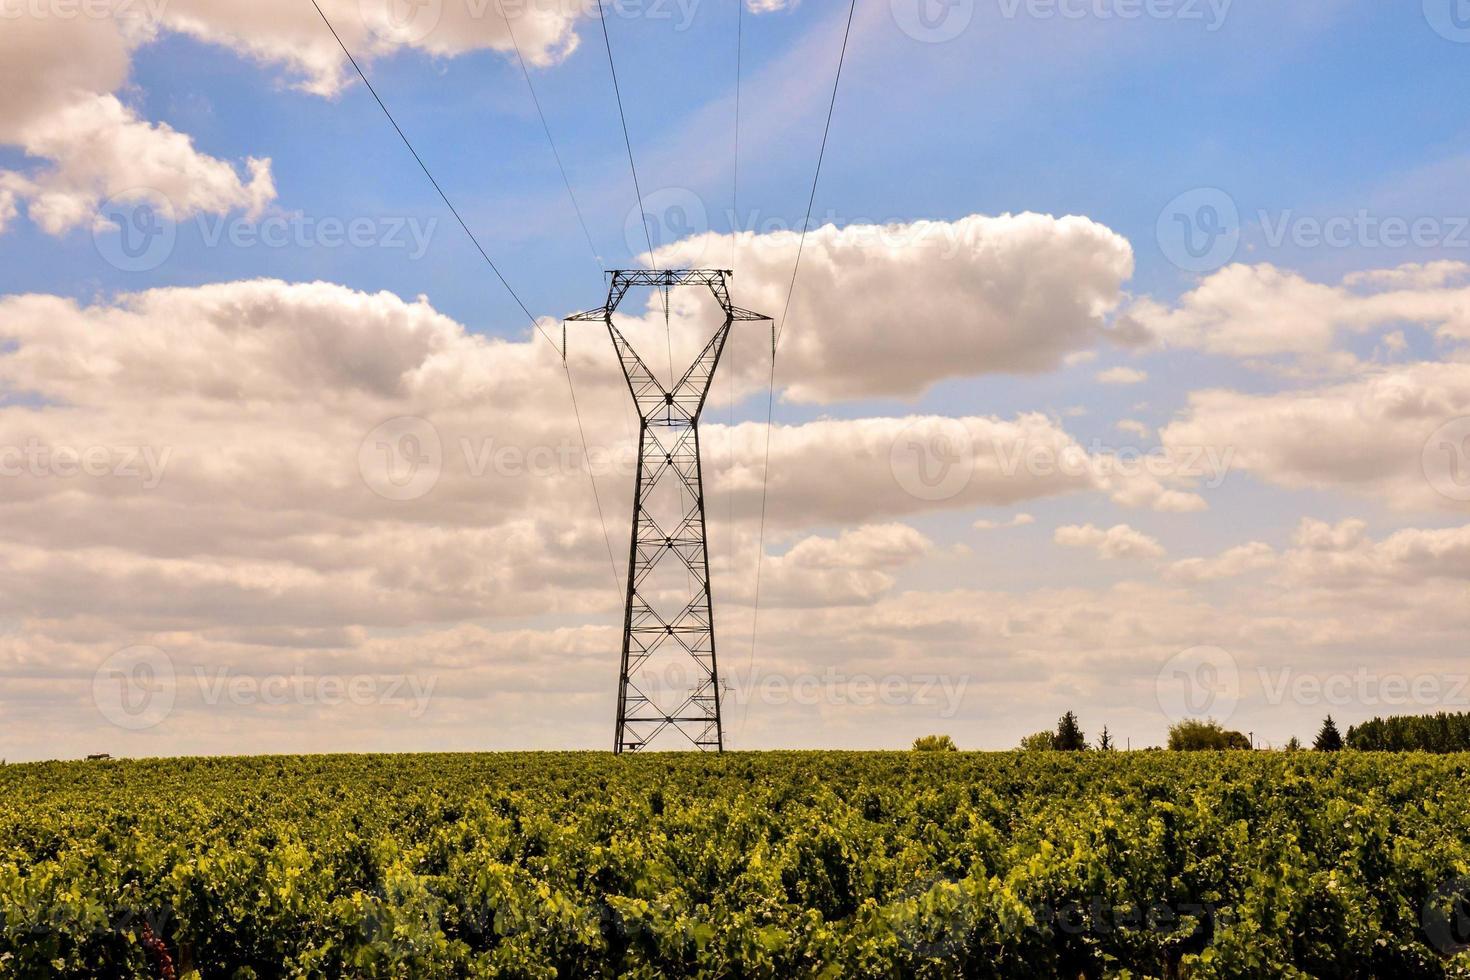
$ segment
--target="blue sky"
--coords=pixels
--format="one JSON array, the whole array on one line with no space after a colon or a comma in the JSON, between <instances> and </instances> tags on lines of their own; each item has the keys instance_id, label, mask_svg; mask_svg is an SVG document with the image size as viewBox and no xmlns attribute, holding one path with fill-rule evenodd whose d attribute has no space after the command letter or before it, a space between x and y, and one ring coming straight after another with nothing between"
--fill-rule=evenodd
<instances>
[{"instance_id":1,"label":"blue sky","mask_svg":"<svg viewBox=\"0 0 1470 980\"><path fill-rule=\"evenodd\" d=\"M972 216L1083 216L1098 247L1086 257L1039 249L1031 271L994 258L1027 233L1011 225L989 231L998 251L979 250L955 270L909 262L907 247L861 255L847 280L799 281L775 419L790 433L833 418L860 427L920 416L1010 423L1033 414L1100 458L1119 450L1186 449L1196 439L1238 450L1240 463L1216 486L1164 481L1191 500L1098 479L1090 488L995 487L947 504L812 507L768 542L771 558L851 572L831 598L781 620L771 662L791 666L807 642L834 662L861 644L829 623L849 606L913 624L946 600L958 609L999 594L1026 608L980 625L959 615L931 634L875 625L888 656L950 665L954 631L994 629L978 657L1044 678L1019 698L1042 714L1097 692L1115 671L1139 683L1113 705L1116 731L1158 739L1145 692L1170 649L1194 649L1202 618L1242 668L1286 662L1314 670L1327 663L1396 663L1436 677L1470 566L1453 572L1412 558L1459 542L1464 503L1425 492L1417 466L1423 440L1441 422L1470 413L1470 391L1447 375L1466 363L1462 278L1470 274L1470 106L1461 98L1470 43L1457 31L1454 2L918 0L935 24L964 25L926 42L912 28L915 0L858 0L812 224L961 226ZM47 31L45 12L21 23L25 55L95 73L76 98L96 108L113 95L137 142L114 160L96 139L57 136L70 103L55 94L0 100L0 306L19 324L5 340L15 367L4 376L11 433L110 430L184 449L213 432L209 406L164 407L210 368L188 362L198 334L236 314L253 325L306 305L345 352L311 367L319 352L219 340L244 389L278 369L297 380L234 405L264 433L286 416L354 434L389 414L486 399L477 411L492 429L534 397L502 394L533 373L514 348L482 345L475 337L524 341L530 331L514 303L353 75L313 76L307 55L333 62L327 29L289 5L259 7L254 18L215 0L177 0L146 40ZM642 192L676 253L689 234L800 225L809 192L847 6L817 2L753 3L743 14L739 210L732 217L736 6L689 0L632 12L609 9L608 25ZM484 248L535 315L553 318L601 304L605 288L514 57L482 19L419 43L385 43L352 15L377 1L327 4L364 69ZM606 267L627 267L644 251L606 54L596 18L549 15L576 49L531 67L531 76L594 245ZM167 559L208 556L231 576L253 559L281 563L272 580L332 563L204 542L241 524L303 528L306 513L320 513L319 534L353 535L334 523L350 511L330 464L310 504L259 491L243 518L182 495L152 519L190 525L190 540L159 546L115 541L116 525L143 519L106 511L106 493L65 521L60 504L15 519L114 528L70 547L124 550L163 576ZM84 217L48 226L38 189L53 171L85 213L130 200L131 187L228 171L215 197L172 223L173 250L140 272L107 261L115 233ZM391 635L450 645L454 623L472 622L507 644L515 630L602 628L609 612L589 600L529 599L511 609L404 613L398 622L345 612L332 628L364 631L348 650ZM500 365L396 402L371 387L381 366L419 342L417 296L468 334L435 342ZM88 677L92 658L131 643L192 634L205 649L239 610L90 622L59 653L58 677ZM477 524L446 487L428 499L438 508L363 517L364 541L409 527L476 533L534 525L539 533L573 535L529 504ZM1036 611L1067 595L1080 622L1091 608L1113 608L1114 622L1070 637L1076 674L1050 677L1041 646L1012 640ZM1444 615L1424 637L1395 644L1344 611L1364 604L1342 576L1399 590L1383 625L1435 608ZM367 245L326 246L314 230L279 247L229 240L272 223L371 220ZM1096 275L1107 247L1132 249L1131 277L1106 274L1102 308L1083 315L1040 308ZM1076 330L1026 369L1026 350L979 356L991 331L1033 315L1039 332ZM134 348L157 362L156 404L114 388L130 355L108 345L139 328ZM1236 246L1192 268L1172 228L1194 233L1220 208ZM218 458L182 455L181 495L243 466L221 422ZM1260 731L1303 734L1319 704L1283 709L1242 700L1241 711ZM843 745L902 740L924 716L858 720L834 735ZM736 261L735 293L779 304L783 277L752 259ZM5 611L26 644L52 634L54 595ZM733 409L716 393L718 420L764 424L764 390L746 383ZM257 216L244 203L249 159L268 160L274 191ZM1008 744L1024 721L972 715L973 743ZM544 393L549 427L537 439L573 431L563 390ZM152 169L153 140L185 134L193 154ZM1116 607L1168 609L1167 628L1136 612L1150 641L1129 645L1130 615ZM182 287L180 310L164 310L128 296L158 287ZM591 528L585 482L568 481L563 505ZM21 294L73 298L90 311L47 313ZM244 280L283 280L274 298L233 298ZM795 397L796 372L809 369L838 387ZM766 744L801 739L798 714L772 723ZM358 567L356 575L401 587L405 568ZM921 384L884 380L884 357L895 375L930 358ZM421 735L422 747L460 747L449 727ZM902 366L878 338L913 334ZM1231 549L1260 544L1273 553L1248 567ZM812 269L843 259L819 236ZM1308 521L1338 530L1336 560ZM485 557L509 582L522 559ZM888 322L855 326L870 307L893 311ZM88 65L120 50L121 75ZM1033 520L1016 527L976 530L1023 512ZM319 282L346 289L311 295L289 285ZM1343 241L1323 245L1321 223L1345 229ZM1386 229L1428 222L1412 242ZM284 447L310 438L291 427L276 434ZM996 301L998 320L964 305ZM338 369L363 373L338 392Z\"/></svg>"}]
</instances>

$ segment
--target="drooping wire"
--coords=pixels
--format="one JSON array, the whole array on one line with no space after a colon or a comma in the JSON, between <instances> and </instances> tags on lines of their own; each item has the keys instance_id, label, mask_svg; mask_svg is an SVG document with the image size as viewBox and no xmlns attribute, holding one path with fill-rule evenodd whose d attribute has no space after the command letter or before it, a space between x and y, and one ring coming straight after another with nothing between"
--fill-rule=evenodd
<instances>
[{"instance_id":1,"label":"drooping wire","mask_svg":"<svg viewBox=\"0 0 1470 980\"><path fill-rule=\"evenodd\" d=\"M635 193L638 210L638 220L643 229L648 248L650 265L654 271L658 271L647 215L644 205L621 94L602 0L596 0L611 77ZM669 323L669 296L667 287L662 287L661 293L666 324L666 345L668 349L668 359L670 387L675 383L672 355L671 330Z\"/></svg>"},{"instance_id":2,"label":"drooping wire","mask_svg":"<svg viewBox=\"0 0 1470 980\"><path fill-rule=\"evenodd\" d=\"M561 157L558 151L530 74L508 15L504 9L503 3L498 3L499 8L517 57L518 62L543 128L548 144L564 183L565 188L589 248L599 268L605 270L605 265L594 243L581 209L573 191Z\"/></svg>"},{"instance_id":3,"label":"drooping wire","mask_svg":"<svg viewBox=\"0 0 1470 980\"><path fill-rule=\"evenodd\" d=\"M622 591L594 472L591 465L587 441L575 394L573 381L564 346L559 346L534 316L509 283L470 229L430 171L317 2L312 0L313 5L343 52L418 165L478 251L537 331L561 356L587 468L613 576L615 591L621 599Z\"/></svg>"},{"instance_id":4,"label":"drooping wire","mask_svg":"<svg viewBox=\"0 0 1470 980\"><path fill-rule=\"evenodd\" d=\"M753 669L758 630L759 603L764 534L767 514L768 488L777 350L796 285L802 251L810 220L828 139L857 0L850 0L841 48L805 217L802 226L787 295L779 323L773 330L767 405L767 413L756 568L754 585L750 655L747 675ZM746 697L740 729L742 733L749 711L750 697Z\"/></svg>"},{"instance_id":5,"label":"drooping wire","mask_svg":"<svg viewBox=\"0 0 1470 980\"><path fill-rule=\"evenodd\" d=\"M741 90L742 49L743 45L743 12L746 0L737 0L737 36L735 66L734 133L733 143L731 234L731 271L735 270L738 242L738 226L740 222L738 205Z\"/></svg>"},{"instance_id":6,"label":"drooping wire","mask_svg":"<svg viewBox=\"0 0 1470 980\"><path fill-rule=\"evenodd\" d=\"M312 0L313 5L357 73L402 141L443 201L506 290L545 339L555 347L555 341L547 334L509 283L455 208L374 88L316 0Z\"/></svg>"},{"instance_id":7,"label":"drooping wire","mask_svg":"<svg viewBox=\"0 0 1470 980\"><path fill-rule=\"evenodd\" d=\"M801 230L790 283L780 322L777 327L773 347L779 344L794 291L805 239L807 234L830 130L841 73L849 40L856 0L851 0L832 92L806 211Z\"/></svg>"},{"instance_id":8,"label":"drooping wire","mask_svg":"<svg viewBox=\"0 0 1470 980\"><path fill-rule=\"evenodd\" d=\"M731 248L730 270L734 274L738 244L738 196L741 76L743 36L743 12L746 0L736 0L737 20L735 62L735 90L732 177ZM727 432L728 471L732 478L735 471L735 385L734 380L735 366L732 362L726 369L726 382L728 406ZM728 487L726 493L727 527L728 531L727 546L732 566L738 567L737 556L738 552L734 518L734 487ZM734 362L733 347L726 356Z\"/></svg>"}]
</instances>

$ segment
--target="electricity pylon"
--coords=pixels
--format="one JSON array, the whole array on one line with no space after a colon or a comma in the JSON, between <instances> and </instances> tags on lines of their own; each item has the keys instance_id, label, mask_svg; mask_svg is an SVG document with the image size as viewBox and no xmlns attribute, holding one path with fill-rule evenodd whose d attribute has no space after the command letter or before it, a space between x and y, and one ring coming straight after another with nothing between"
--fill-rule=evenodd
<instances>
[{"instance_id":1,"label":"electricity pylon","mask_svg":"<svg viewBox=\"0 0 1470 980\"><path fill-rule=\"evenodd\" d=\"M728 289L729 270L637 270L613 270L605 306L566 318L570 321L603 321L606 325L640 418L637 478L634 498L614 747L615 753L641 750L671 727L701 751L724 751L720 688L717 663L699 443L698 422L734 321L767 321L771 318L732 305ZM725 318L681 377L667 388L652 372L614 322L613 315L631 287L644 285L667 291L674 286L701 285L709 287ZM655 659L666 668L693 665L692 678L669 693L662 689L667 679L654 672Z\"/></svg>"}]
</instances>

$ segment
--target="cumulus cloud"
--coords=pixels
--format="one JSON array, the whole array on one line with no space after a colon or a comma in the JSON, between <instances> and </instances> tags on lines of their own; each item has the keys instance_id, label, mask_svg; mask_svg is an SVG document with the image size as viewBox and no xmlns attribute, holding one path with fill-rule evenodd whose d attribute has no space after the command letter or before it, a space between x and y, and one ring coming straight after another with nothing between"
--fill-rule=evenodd
<instances>
[{"instance_id":1,"label":"cumulus cloud","mask_svg":"<svg viewBox=\"0 0 1470 980\"><path fill-rule=\"evenodd\" d=\"M1470 525L1435 529L1406 528L1392 533L1378 541L1367 536L1365 522L1349 519L1334 525L1311 519L1304 519L1295 537L1295 546L1285 557L1283 578L1294 586L1415 589L1439 583L1470 583Z\"/></svg>"},{"instance_id":2,"label":"cumulus cloud","mask_svg":"<svg viewBox=\"0 0 1470 980\"><path fill-rule=\"evenodd\" d=\"M1213 558L1190 558L1173 562L1166 570L1167 577L1176 580L1190 582L1205 582L1234 577L1251 572L1274 567L1279 557L1271 545L1256 541L1230 548Z\"/></svg>"},{"instance_id":3,"label":"cumulus cloud","mask_svg":"<svg viewBox=\"0 0 1470 980\"><path fill-rule=\"evenodd\" d=\"M767 558L762 574L762 604L805 608L870 604L889 591L896 582L893 573L933 552L934 545L927 537L905 524L865 525L841 532L836 538L811 536L801 539L783 554ZM735 598L750 602L753 598L743 587L750 577L738 574L730 578Z\"/></svg>"},{"instance_id":4,"label":"cumulus cloud","mask_svg":"<svg viewBox=\"0 0 1470 980\"><path fill-rule=\"evenodd\" d=\"M912 397L945 378L992 373L1030 374L1054 370L1071 355L1110 337L1107 316L1122 300L1122 285L1133 273L1133 254L1127 240L1087 218L1026 214L991 217L974 215L954 221L920 221L907 224L824 226L806 236L799 280L781 343L781 376L793 401L823 403L846 398L889 396ZM745 231L734 236L740 259L740 304L778 316L783 309L799 236L790 230L760 234ZM729 255L730 236L708 232L659 249L654 256L660 267L698 266L706 255Z\"/></svg>"},{"instance_id":5,"label":"cumulus cloud","mask_svg":"<svg viewBox=\"0 0 1470 980\"><path fill-rule=\"evenodd\" d=\"M1001 522L985 519L976 520L972 526L978 530L989 530L1001 528L1011 528L1029 525L1034 523L1035 519L1033 515L1023 512L1015 515L1007 521Z\"/></svg>"},{"instance_id":6,"label":"cumulus cloud","mask_svg":"<svg viewBox=\"0 0 1470 980\"><path fill-rule=\"evenodd\" d=\"M123 204L144 200L161 213L160 217L176 221L204 212L221 213L239 209L254 217L276 196L268 160L248 159L246 179L232 165L197 151L190 138L166 125L145 123L113 95L99 95L71 105L21 130L18 141L29 155L53 161L54 165L33 178L17 180L15 189L28 199L27 209L30 219L51 235L108 220L98 215L98 205L108 197Z\"/></svg>"},{"instance_id":7,"label":"cumulus cloud","mask_svg":"<svg viewBox=\"0 0 1470 980\"><path fill-rule=\"evenodd\" d=\"M318 0L322 10L354 55L369 59L407 48L446 58L478 50L513 51L512 34L529 63L539 67L557 63L576 49L575 20L586 10L582 4L569 0L525 4L455 0L415 5L398 5L395 0ZM163 9L161 26L287 69L306 90L326 95L335 94L347 82L349 71L345 57L312 5L280 0L264 0L246 5L219 0L170 0Z\"/></svg>"},{"instance_id":8,"label":"cumulus cloud","mask_svg":"<svg viewBox=\"0 0 1470 980\"><path fill-rule=\"evenodd\" d=\"M598 519L557 352L538 337L503 341L469 333L427 302L327 284L262 280L147 291L89 305L58 296L28 295L0 298L0 384L16 396L0 409L6 548L0 560L0 618L15 626L0 642L0 672L71 703L108 653L137 642L158 645L188 664L242 670L299 664L337 672L389 668L444 677L447 717L458 717L458 699L499 699L481 692L515 682L504 664L475 673L462 662L488 650L523 656L472 631L529 617L615 623L622 599L622 560L636 430L610 344L573 343L571 359L615 558ZM903 517L1069 495L1102 496L1158 508L1192 492L1082 447L1051 418L1029 413L1012 419L930 416L817 420L773 429L764 598L774 621L838 608L869 609L892 598L906 569L948 557ZM765 426L707 424L703 432L718 618L738 636L748 611L765 454ZM326 745L392 720L368 713L334 720ZM617 632L599 635L601 664L612 664ZM248 717L232 715L221 731L248 729ZM831 652L857 641L845 633L827 640Z\"/></svg>"},{"instance_id":9,"label":"cumulus cloud","mask_svg":"<svg viewBox=\"0 0 1470 980\"><path fill-rule=\"evenodd\" d=\"M1464 511L1470 503L1470 452L1464 440L1470 424L1458 421L1470 417L1470 362L1422 362L1370 370L1345 383L1267 394L1212 389L1193 393L1181 418L1163 427L1159 437L1167 448L1211 446L1232 453L1232 466L1273 484L1296 488L1344 489L1371 496L1401 509Z\"/></svg>"},{"instance_id":10,"label":"cumulus cloud","mask_svg":"<svg viewBox=\"0 0 1470 980\"><path fill-rule=\"evenodd\" d=\"M203 212L223 213L238 209L254 214L276 197L268 158L231 163L199 150L188 135L142 117L116 95L127 82L133 54L140 46L173 31L282 69L302 88L323 96L336 95L349 80L342 51L312 5L279 0L243 4L218 0L112 0L69 18L38 6L6 20L0 35L0 140L45 163L28 172L0 172L0 232L13 221L22 204L33 223L54 235L108 220L97 215L99 202L114 197L125 205L143 198L172 220ZM365 60L408 48L446 57L477 50L512 51L512 30L530 64L544 66L558 62L576 47L575 21L583 10L574 2L508 6L509 22L498 4L459 1L411 6L406 21L393 0L321 0L321 6L346 44Z\"/></svg>"},{"instance_id":11,"label":"cumulus cloud","mask_svg":"<svg viewBox=\"0 0 1470 980\"><path fill-rule=\"evenodd\" d=\"M1095 378L1098 382L1111 385L1130 385L1139 384L1147 380L1148 376L1146 371L1122 366L1118 366L1098 372Z\"/></svg>"},{"instance_id":12,"label":"cumulus cloud","mask_svg":"<svg viewBox=\"0 0 1470 980\"><path fill-rule=\"evenodd\" d=\"M1104 530L1089 524L1085 525L1069 525L1058 527L1054 533L1054 542L1065 547L1091 549L1103 560L1126 559L1151 559L1161 557L1166 553L1157 540L1125 524L1119 524Z\"/></svg>"},{"instance_id":13,"label":"cumulus cloud","mask_svg":"<svg viewBox=\"0 0 1470 980\"><path fill-rule=\"evenodd\" d=\"M134 626L272 621L282 628L433 622L527 611L574 613L618 604L621 570L609 563L575 423L565 402L559 354L539 338L509 342L471 334L428 304L326 284L263 280L147 291L91 306L44 294L0 298L0 383L28 396L0 410L12 550L0 575L14 583L6 608L54 618L80 614L80 598ZM885 588L893 554L911 555L924 539L893 522L909 515L1075 494L1103 494L1127 505L1176 510L1198 499L1186 485L1128 468L1106 454L1090 453L1047 417L1026 414L1013 419L940 417L834 419L776 427L771 433L768 523L785 540L815 527L858 527L848 535L794 544L776 563L808 571L837 552L856 564L839 570L853 599L868 599ZM574 344L572 364L605 513L621 516L629 505L636 428L609 344ZM745 422L704 428L706 487L725 504L723 516L747 535L761 514L766 428Z\"/></svg>"},{"instance_id":14,"label":"cumulus cloud","mask_svg":"<svg viewBox=\"0 0 1470 980\"><path fill-rule=\"evenodd\" d=\"M1428 265L1406 265L1396 269L1354 273L1335 285L1311 281L1299 273L1267 264L1231 265L1207 277L1171 307L1147 298L1132 304L1125 317L1163 345L1190 348L1242 358L1265 358L1281 355L1320 359L1350 364L1352 359L1336 348L1340 338L1412 322L1445 341L1461 341L1470 336L1470 263L1441 262Z\"/></svg>"}]
</instances>

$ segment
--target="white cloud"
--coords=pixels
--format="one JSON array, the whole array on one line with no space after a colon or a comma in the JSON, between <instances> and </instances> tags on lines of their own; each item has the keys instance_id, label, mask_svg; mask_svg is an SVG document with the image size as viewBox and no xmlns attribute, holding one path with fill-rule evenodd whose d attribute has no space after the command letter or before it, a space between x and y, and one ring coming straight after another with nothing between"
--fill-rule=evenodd
<instances>
[{"instance_id":1,"label":"white cloud","mask_svg":"<svg viewBox=\"0 0 1470 980\"><path fill-rule=\"evenodd\" d=\"M978 530L988 530L1004 528L1011 528L1030 525L1036 520L1032 514L1022 512L1015 515L1007 521L1001 522L985 519L976 520L972 526Z\"/></svg>"},{"instance_id":2,"label":"white cloud","mask_svg":"<svg viewBox=\"0 0 1470 980\"><path fill-rule=\"evenodd\" d=\"M21 203L33 222L53 235L95 223L99 202L114 196L127 203L147 191L163 197L162 209L176 219L201 212L258 211L276 197L268 159L249 158L236 165L199 150L188 135L142 117L116 96L127 81L134 51L170 32L184 34L283 69L303 88L323 96L336 95L350 79L344 54L312 5L284 0L176 0L117 3L108 17L96 16L94 3L82 17L30 11L5 19L0 36L0 140L45 163L27 172L0 172L0 232L13 221ZM407 48L446 58L478 50L512 51L511 35L498 4L435 3L413 6L407 23L390 13L396 0L321 0L321 6L346 44L364 61ZM512 24L527 60L536 67L558 63L576 47L574 23L583 12L581 4L569 1L511 6Z\"/></svg>"},{"instance_id":3,"label":"white cloud","mask_svg":"<svg viewBox=\"0 0 1470 980\"><path fill-rule=\"evenodd\" d=\"M1367 536L1364 521L1346 520L1335 525L1304 518L1295 538L1296 546L1285 557L1283 578L1294 587L1328 587L1352 590L1392 589L1423 589L1439 582L1470 584L1470 525L1437 529L1404 528L1376 541Z\"/></svg>"},{"instance_id":4,"label":"white cloud","mask_svg":"<svg viewBox=\"0 0 1470 980\"><path fill-rule=\"evenodd\" d=\"M246 625L267 619L283 629L438 621L514 613L600 609L618 601L618 573L609 567L556 352L541 340L501 341L470 334L427 304L325 284L263 280L154 290L89 307L54 296L0 298L0 381L32 398L0 409L0 461L16 468L4 504L13 547L0 576L11 583L9 607L51 617L80 615L85 594L95 615L115 615L138 629L168 621ZM1173 509L1203 505L1184 482L1163 480L1086 451L1045 415L1007 419L927 416L816 421L772 430L768 521L778 537L817 527L879 525L919 513L996 506L1070 494L1103 494L1125 505ZM630 502L632 439L624 385L606 343L574 345L572 367L614 537ZM760 515L766 429L759 423L704 428L705 484L743 535ZM804 569L832 549L865 556L848 594L868 598L885 588L885 547L908 554L920 537L903 526L880 526L792 547L778 562ZM422 455L437 476L419 497L389 500L387 480ZM106 471L86 480L56 474L50 455L98 451ZM387 418L421 419L409 442L370 435Z\"/></svg>"},{"instance_id":5,"label":"white cloud","mask_svg":"<svg viewBox=\"0 0 1470 980\"><path fill-rule=\"evenodd\" d=\"M346 45L362 61L408 48L437 56L450 57L484 49L508 53L514 49L504 14L509 14L514 36L529 64L542 67L560 62L578 46L573 24L587 8L573 0L555 0L530 4L452 1L395 7L394 0L319 0L320 6ZM285 67L306 89L327 96L340 90L351 75L345 57L313 6L285 0L261 0L246 5L223 0L169 0L163 9L162 26L230 49L260 61Z\"/></svg>"},{"instance_id":6,"label":"white cloud","mask_svg":"<svg viewBox=\"0 0 1470 980\"><path fill-rule=\"evenodd\" d=\"M164 124L151 124L141 121L113 95L99 95L77 102L22 129L17 142L32 156L53 161L52 167L17 185L26 199L29 218L50 234L60 234L72 228L96 223L99 203L110 197L122 202L144 199L161 206L162 217L177 221L203 212L220 213L241 209L254 217L276 196L268 160L247 160L248 179L243 179L232 165L196 151L191 139Z\"/></svg>"},{"instance_id":7,"label":"white cloud","mask_svg":"<svg viewBox=\"0 0 1470 980\"><path fill-rule=\"evenodd\" d=\"M1117 366L1096 373L1096 380L1101 383L1112 385L1133 385L1142 383L1148 379L1147 371L1121 366Z\"/></svg>"},{"instance_id":8,"label":"white cloud","mask_svg":"<svg viewBox=\"0 0 1470 980\"><path fill-rule=\"evenodd\" d=\"M1124 238L1087 218L1025 214L891 225L823 226L807 234L796 290L780 348L780 373L792 401L824 403L847 398L917 395L943 379L991 373L1028 374L1054 370L1070 355L1093 346L1108 336L1106 316L1122 300L1122 285L1133 273L1132 249ZM741 264L739 285L741 305L778 316L783 308L799 236L792 231L736 235ZM707 255L729 255L730 236L708 233L658 249L659 267L698 266Z\"/></svg>"},{"instance_id":9,"label":"white cloud","mask_svg":"<svg viewBox=\"0 0 1470 980\"><path fill-rule=\"evenodd\" d=\"M1278 557L1274 549L1268 544L1256 541L1231 548L1212 558L1192 558L1176 561L1167 568L1166 573L1169 578L1180 581L1193 582L1205 582L1239 576L1249 572L1275 567Z\"/></svg>"},{"instance_id":10,"label":"white cloud","mask_svg":"<svg viewBox=\"0 0 1470 980\"><path fill-rule=\"evenodd\" d=\"M1445 362L1409 364L1370 370L1350 382L1265 395L1215 389L1192 393L1184 416L1162 428L1159 439L1175 452L1202 446L1233 453L1233 467L1285 487L1352 490L1402 509L1464 511L1470 502L1458 489L1469 477L1462 471L1469 459L1455 435L1456 420L1470 416L1470 363Z\"/></svg>"},{"instance_id":11,"label":"white cloud","mask_svg":"<svg viewBox=\"0 0 1470 980\"><path fill-rule=\"evenodd\" d=\"M782 555L767 558L762 573L762 604L770 606L823 607L870 604L894 587L893 573L933 552L933 543L918 531L902 524L864 525L843 532L836 538L812 536L801 539ZM729 576L734 587L725 591L738 601L749 602L753 596L744 586L750 578L740 574Z\"/></svg>"},{"instance_id":12,"label":"white cloud","mask_svg":"<svg viewBox=\"0 0 1470 980\"><path fill-rule=\"evenodd\" d=\"M1300 274L1268 264L1232 265L1209 276L1171 308L1146 297L1131 306L1124 317L1164 345L1190 348L1242 358L1292 355L1335 364L1352 364L1350 355L1335 349L1341 337L1409 323L1419 325L1443 340L1463 340L1470 337L1470 263L1446 262L1425 266L1417 265L1350 275L1335 286L1311 281Z\"/></svg>"},{"instance_id":13,"label":"white cloud","mask_svg":"<svg viewBox=\"0 0 1470 980\"><path fill-rule=\"evenodd\" d=\"M1140 421L1131 419L1124 419L1117 422L1115 426L1119 431L1134 435L1142 439L1148 438L1152 432L1151 428L1146 424Z\"/></svg>"},{"instance_id":14,"label":"white cloud","mask_svg":"<svg viewBox=\"0 0 1470 980\"><path fill-rule=\"evenodd\" d=\"M1069 525L1058 527L1054 534L1054 542L1065 547L1092 549L1104 560L1125 559L1150 559L1162 557L1166 552L1156 540L1125 524L1119 524L1105 530L1089 525Z\"/></svg>"}]
</instances>

